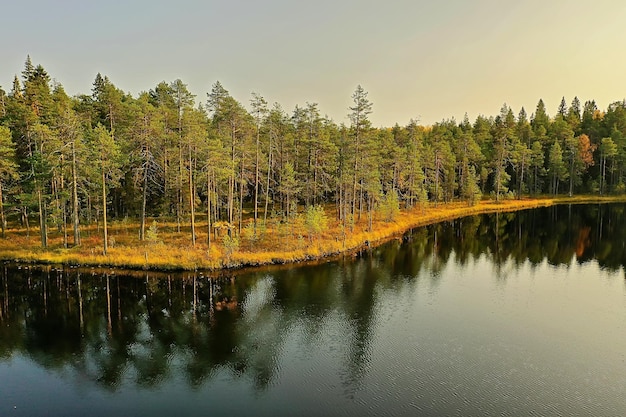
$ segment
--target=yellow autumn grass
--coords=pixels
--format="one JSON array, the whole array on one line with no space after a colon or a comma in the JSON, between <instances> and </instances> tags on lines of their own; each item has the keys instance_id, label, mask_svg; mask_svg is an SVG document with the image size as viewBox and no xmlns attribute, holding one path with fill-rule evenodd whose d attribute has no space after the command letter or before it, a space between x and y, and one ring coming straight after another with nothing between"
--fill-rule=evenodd
<instances>
[{"instance_id":1,"label":"yellow autumn grass","mask_svg":"<svg viewBox=\"0 0 626 417\"><path fill-rule=\"evenodd\" d=\"M82 238L80 246L63 248L63 235L56 230L49 235L49 248L41 249L38 229L31 229L29 237L24 230L15 228L7 230L7 239L0 239L0 259L36 263L113 267L158 270L214 270L315 260L361 249L366 245L374 246L400 235L409 229L469 215L496 212L506 212L562 204L621 202L626 201L626 196L610 197L581 196L577 197L540 198L496 201L484 200L473 206L460 202L435 205L431 203L420 208L401 211L394 221L387 222L375 215L372 224L372 231L368 231L368 222L365 214L353 227L342 232L341 224L335 220L329 220L327 228L317 236L309 237L301 218L289 226L276 221L269 221L267 227L259 230L255 238L248 228L239 238L239 244L227 251L221 239L214 240L208 249L206 224L198 224L196 246L191 246L189 228L179 231L175 223L158 222L158 238L150 242L141 242L138 238L138 225L122 222L114 223L109 230L110 245L107 255L102 254L102 236L96 226L81 227ZM328 219L334 218L333 207L328 207Z\"/></svg>"}]
</instances>

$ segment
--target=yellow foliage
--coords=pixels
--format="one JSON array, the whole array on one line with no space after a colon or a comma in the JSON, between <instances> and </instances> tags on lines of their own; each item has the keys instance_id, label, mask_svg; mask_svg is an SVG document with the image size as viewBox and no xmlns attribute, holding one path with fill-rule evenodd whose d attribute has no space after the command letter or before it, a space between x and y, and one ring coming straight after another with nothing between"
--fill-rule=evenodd
<instances>
[{"instance_id":1,"label":"yellow foliage","mask_svg":"<svg viewBox=\"0 0 626 417\"><path fill-rule=\"evenodd\" d=\"M213 239L208 248L206 225L200 224L197 229L197 243L192 247L188 228L178 233L176 223L159 222L159 242L141 242L138 238L138 225L121 222L111 225L110 236L116 243L110 247L106 256L102 252L102 237L95 225L81 227L82 241L80 246L64 248L62 234L50 233L48 249L41 248L37 229L31 229L29 237L24 230L15 228L7 229L7 239L0 239L0 259L37 263L119 267L123 268L163 270L216 270L227 267L237 267L279 264L320 259L325 257L358 250L365 245L377 245L398 236L412 228L474 214L512 211L567 203L572 204L626 201L626 197L606 197L582 196L576 197L543 198L501 201L483 200L473 206L468 206L466 202L457 202L404 210L391 222L380 216L374 215L372 231L368 231L367 220L357 221L352 231L348 228L343 229L341 224L330 214L326 227L311 240L305 223L300 217L290 224L273 220L258 230L255 238L241 239L238 247L224 247L222 239ZM334 207L326 207L327 213L333 213Z\"/></svg>"}]
</instances>

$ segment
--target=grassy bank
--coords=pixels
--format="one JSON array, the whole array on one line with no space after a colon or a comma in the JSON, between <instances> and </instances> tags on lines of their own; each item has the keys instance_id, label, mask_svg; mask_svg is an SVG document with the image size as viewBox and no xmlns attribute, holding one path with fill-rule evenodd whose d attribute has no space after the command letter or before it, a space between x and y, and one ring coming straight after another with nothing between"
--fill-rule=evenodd
<instances>
[{"instance_id":1,"label":"grassy bank","mask_svg":"<svg viewBox=\"0 0 626 417\"><path fill-rule=\"evenodd\" d=\"M0 259L24 262L89 266L106 266L135 269L176 270L214 270L273 264L280 264L311 260L355 251L367 244L376 245L401 234L411 228L474 214L515 211L558 204L568 204L626 202L626 196L610 197L581 196L570 198L566 197L495 201L485 200L471 207L462 202L435 205L431 204L424 207L401 211L394 221L387 222L380 218L374 217L372 231L368 231L365 216L351 228L344 229L334 220L329 220L326 229L314 236L309 236L302 218L297 218L288 225L276 220L269 220L266 226L258 229L255 236L250 223L235 241L225 242L222 238L214 239L209 249L206 224L200 223L197 227L197 244L192 248L189 229L182 228L179 232L175 224L157 220L148 241L141 242L138 238L138 225L128 222L115 222L109 228L110 246L107 255L102 254L102 234L97 225L81 227L82 242L80 246L64 248L63 234L56 230L49 235L49 248L41 249L38 229L25 230L17 228L7 229L7 237L0 240ZM328 207L328 218L333 219L332 207Z\"/></svg>"}]
</instances>

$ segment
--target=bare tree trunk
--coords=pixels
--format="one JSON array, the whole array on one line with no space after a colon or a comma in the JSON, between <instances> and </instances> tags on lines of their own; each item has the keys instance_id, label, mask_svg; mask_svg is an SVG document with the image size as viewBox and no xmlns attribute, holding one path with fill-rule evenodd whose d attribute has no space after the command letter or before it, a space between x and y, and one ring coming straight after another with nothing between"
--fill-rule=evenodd
<instances>
[{"instance_id":1,"label":"bare tree trunk","mask_svg":"<svg viewBox=\"0 0 626 417\"><path fill-rule=\"evenodd\" d=\"M108 234L107 215L107 211L106 188L106 183L105 168L103 163L102 170L102 190L103 212L103 233L104 237L103 246L103 254L107 256L108 244Z\"/></svg>"},{"instance_id":2,"label":"bare tree trunk","mask_svg":"<svg viewBox=\"0 0 626 417\"><path fill-rule=\"evenodd\" d=\"M258 209L258 200L259 178L259 164L260 154L259 156L260 151L259 147L260 137L260 129L257 125L256 151L255 164L255 179L254 202L254 231L255 237L257 231Z\"/></svg>"},{"instance_id":3,"label":"bare tree trunk","mask_svg":"<svg viewBox=\"0 0 626 417\"><path fill-rule=\"evenodd\" d=\"M37 181L35 185L37 190L38 204L39 211L40 229L41 243L43 248L47 248L48 245L47 238L46 216L41 187L39 185Z\"/></svg>"},{"instance_id":4,"label":"bare tree trunk","mask_svg":"<svg viewBox=\"0 0 626 417\"><path fill-rule=\"evenodd\" d=\"M499 201L500 193L500 166L499 166L497 167L496 168L496 177L495 181L496 183L496 201Z\"/></svg>"},{"instance_id":5,"label":"bare tree trunk","mask_svg":"<svg viewBox=\"0 0 626 417\"><path fill-rule=\"evenodd\" d=\"M228 219L230 224L233 224L234 208L235 179L235 148L236 132L236 128L233 123L231 134L231 167L229 179L229 185L228 208Z\"/></svg>"},{"instance_id":6,"label":"bare tree trunk","mask_svg":"<svg viewBox=\"0 0 626 417\"><path fill-rule=\"evenodd\" d=\"M62 222L63 236L64 248L68 248L68 242L67 221L67 205L66 201L63 201L62 206Z\"/></svg>"},{"instance_id":7,"label":"bare tree trunk","mask_svg":"<svg viewBox=\"0 0 626 417\"><path fill-rule=\"evenodd\" d=\"M72 142L72 165L73 187L72 193L73 219L74 245L76 246L80 245L79 217L79 206L77 190L77 169L76 165L75 144L76 143Z\"/></svg>"},{"instance_id":8,"label":"bare tree trunk","mask_svg":"<svg viewBox=\"0 0 626 417\"><path fill-rule=\"evenodd\" d=\"M358 219L360 222L362 215L363 208L364 202L363 204L364 198L364 191L363 180L360 180L359 200L359 212Z\"/></svg>"},{"instance_id":9,"label":"bare tree trunk","mask_svg":"<svg viewBox=\"0 0 626 417\"><path fill-rule=\"evenodd\" d=\"M439 200L438 196L439 180L439 176L440 162L438 154L437 154L435 158L435 165L434 163L435 171L435 197L434 195L435 202L435 206L436 208Z\"/></svg>"},{"instance_id":10,"label":"bare tree trunk","mask_svg":"<svg viewBox=\"0 0 626 417\"><path fill-rule=\"evenodd\" d=\"M358 144L357 147L357 155L355 156L354 171L353 185L352 196L352 211L351 213L353 218L356 212L356 200L357 188L357 179L358 157Z\"/></svg>"},{"instance_id":11,"label":"bare tree trunk","mask_svg":"<svg viewBox=\"0 0 626 417\"><path fill-rule=\"evenodd\" d=\"M189 194L190 206L191 228L191 234L192 246L196 247L195 246L196 241L195 226L195 210L194 205L195 202L193 176L192 153L192 147L193 146L189 145L189 156L188 160L189 166Z\"/></svg>"},{"instance_id":12,"label":"bare tree trunk","mask_svg":"<svg viewBox=\"0 0 626 417\"><path fill-rule=\"evenodd\" d=\"M245 182L244 175L244 158L242 154L241 163L241 167L240 182L239 189L240 187L239 209L239 213L238 226L239 234L241 234L242 228L243 206L244 180Z\"/></svg>"},{"instance_id":13,"label":"bare tree trunk","mask_svg":"<svg viewBox=\"0 0 626 417\"><path fill-rule=\"evenodd\" d=\"M569 197L572 197L573 193L573 186L574 166L574 153L572 152L571 160L570 165L570 170L569 193Z\"/></svg>"},{"instance_id":14,"label":"bare tree trunk","mask_svg":"<svg viewBox=\"0 0 626 417\"><path fill-rule=\"evenodd\" d=\"M144 172L142 196L142 209L141 213L140 236L140 240L143 241L145 240L146 218L147 193L148 176L147 172L147 168L144 168Z\"/></svg>"},{"instance_id":15,"label":"bare tree trunk","mask_svg":"<svg viewBox=\"0 0 626 417\"><path fill-rule=\"evenodd\" d=\"M211 188L210 171L207 167L207 241L209 251L211 246L211 223L212 225L211 218Z\"/></svg>"},{"instance_id":16,"label":"bare tree trunk","mask_svg":"<svg viewBox=\"0 0 626 417\"><path fill-rule=\"evenodd\" d=\"M28 218L28 208L25 206L23 206L22 209L22 217L25 228L26 227L27 236L29 239L30 235L30 226Z\"/></svg>"},{"instance_id":17,"label":"bare tree trunk","mask_svg":"<svg viewBox=\"0 0 626 417\"><path fill-rule=\"evenodd\" d=\"M606 161L606 157L602 156L601 157L601 170L602 174L601 176L600 191L600 195L603 195L603 193L605 182L605 175Z\"/></svg>"},{"instance_id":18,"label":"bare tree trunk","mask_svg":"<svg viewBox=\"0 0 626 417\"><path fill-rule=\"evenodd\" d=\"M313 197L312 201L314 206L317 202L317 192L318 170L318 159L317 150L315 150L313 158L314 158L313 180Z\"/></svg>"},{"instance_id":19,"label":"bare tree trunk","mask_svg":"<svg viewBox=\"0 0 626 417\"><path fill-rule=\"evenodd\" d=\"M271 174L272 157L272 153L271 134L270 137L269 144L268 161L268 165L267 180L265 196L264 222L265 225L267 222L267 216L269 205L270 182Z\"/></svg>"},{"instance_id":20,"label":"bare tree trunk","mask_svg":"<svg viewBox=\"0 0 626 417\"><path fill-rule=\"evenodd\" d=\"M368 230L370 233L373 229L373 200L371 196L368 196Z\"/></svg>"},{"instance_id":21,"label":"bare tree trunk","mask_svg":"<svg viewBox=\"0 0 626 417\"><path fill-rule=\"evenodd\" d=\"M167 149L167 145L163 145L163 149L163 195L167 196L169 191L168 186L168 165L169 165ZM171 203L168 198L166 204L165 202L166 208L166 212L171 215L172 206L171 208Z\"/></svg>"},{"instance_id":22,"label":"bare tree trunk","mask_svg":"<svg viewBox=\"0 0 626 417\"><path fill-rule=\"evenodd\" d=\"M179 140L178 148L179 146L179 168L177 197L176 220L177 228L177 232L180 233L181 229L181 222L183 199L183 190L182 192L183 184L183 175L182 171L183 167L183 154L182 145Z\"/></svg>"},{"instance_id":23,"label":"bare tree trunk","mask_svg":"<svg viewBox=\"0 0 626 417\"><path fill-rule=\"evenodd\" d=\"M339 175L339 183L337 193L338 195L336 211L337 213L337 219L341 221L343 220L343 201L342 197L343 197L341 181L341 177Z\"/></svg>"},{"instance_id":24,"label":"bare tree trunk","mask_svg":"<svg viewBox=\"0 0 626 417\"><path fill-rule=\"evenodd\" d=\"M524 174L525 170L524 169L525 165L525 161L522 161L520 178L519 182L518 199L521 199L522 195L522 189L524 181Z\"/></svg>"},{"instance_id":25,"label":"bare tree trunk","mask_svg":"<svg viewBox=\"0 0 626 417\"><path fill-rule=\"evenodd\" d=\"M6 238L6 230L5 232L6 226L6 222L3 203L2 183L0 181L0 220L1 234L2 238Z\"/></svg>"}]
</instances>

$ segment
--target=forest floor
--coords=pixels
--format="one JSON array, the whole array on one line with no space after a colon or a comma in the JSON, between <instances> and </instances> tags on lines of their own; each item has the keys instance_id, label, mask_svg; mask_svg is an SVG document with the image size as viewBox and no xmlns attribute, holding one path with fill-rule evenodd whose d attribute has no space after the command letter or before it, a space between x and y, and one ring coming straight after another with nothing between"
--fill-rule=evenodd
<instances>
[{"instance_id":1,"label":"forest floor","mask_svg":"<svg viewBox=\"0 0 626 417\"><path fill-rule=\"evenodd\" d=\"M259 226L255 235L251 218L245 221L241 236L232 240L216 235L215 230L211 235L212 242L209 248L206 221L196 223L196 245L192 246L189 225L181 225L180 230L175 222L158 219L151 219L152 230L148 234L149 240L139 241L139 224L126 220L112 222L109 227L109 248L107 254L103 255L103 241L101 225L81 225L81 245L72 245L72 231L68 229L67 248L64 242L64 233L56 228L48 232L48 249L41 248L39 229L31 227L29 231L16 225L7 229L5 238L0 240L0 260L45 264L57 264L96 267L109 267L150 270L215 270L316 260L345 253L353 253L367 246L376 246L400 235L412 228L470 215L497 212L507 212L559 204L626 202L626 196L579 196L565 197L524 198L519 200L484 200L470 207L466 202L456 202L436 205L431 203L408 210L401 210L393 221L387 221L375 214L372 223L372 231L368 231L368 221L366 213L353 226L344 228L335 219L334 206L325 207L328 220L327 226L320 234L309 236L302 216L298 216L288 224L275 219L268 219L266 226Z\"/></svg>"}]
</instances>

